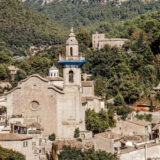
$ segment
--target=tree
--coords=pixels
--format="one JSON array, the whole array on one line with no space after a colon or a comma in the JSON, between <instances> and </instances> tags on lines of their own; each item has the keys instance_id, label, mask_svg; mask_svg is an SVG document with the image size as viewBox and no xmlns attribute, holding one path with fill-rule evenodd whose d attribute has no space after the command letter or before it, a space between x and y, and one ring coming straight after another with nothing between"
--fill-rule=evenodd
<instances>
[{"instance_id":1,"label":"tree","mask_svg":"<svg viewBox=\"0 0 160 160\"><path fill-rule=\"evenodd\" d=\"M22 154L18 152L8 149L2 148L0 145L0 160L25 160L25 156Z\"/></svg>"},{"instance_id":2,"label":"tree","mask_svg":"<svg viewBox=\"0 0 160 160\"><path fill-rule=\"evenodd\" d=\"M79 128L76 128L74 132L74 138L78 138L80 135L80 133Z\"/></svg>"},{"instance_id":3,"label":"tree","mask_svg":"<svg viewBox=\"0 0 160 160\"><path fill-rule=\"evenodd\" d=\"M160 101L160 92L157 92L156 97L156 99Z\"/></svg>"},{"instance_id":4,"label":"tree","mask_svg":"<svg viewBox=\"0 0 160 160\"><path fill-rule=\"evenodd\" d=\"M80 44L82 43L83 44L88 47L91 45L91 37L89 33L86 31L88 30L80 29L76 36L77 39Z\"/></svg>"},{"instance_id":5,"label":"tree","mask_svg":"<svg viewBox=\"0 0 160 160\"><path fill-rule=\"evenodd\" d=\"M23 70L18 70L16 75L15 76L15 80L19 81L25 79L27 75L26 74Z\"/></svg>"},{"instance_id":6,"label":"tree","mask_svg":"<svg viewBox=\"0 0 160 160\"><path fill-rule=\"evenodd\" d=\"M50 134L48 138L50 141L54 141L56 139L56 135L53 133L51 135Z\"/></svg>"},{"instance_id":7,"label":"tree","mask_svg":"<svg viewBox=\"0 0 160 160\"><path fill-rule=\"evenodd\" d=\"M123 120L126 119L127 115L132 112L132 109L128 107L118 107L117 109L116 107L117 115L120 115Z\"/></svg>"},{"instance_id":8,"label":"tree","mask_svg":"<svg viewBox=\"0 0 160 160\"><path fill-rule=\"evenodd\" d=\"M119 95L118 93L114 100L114 103L116 106L120 106L125 104L123 96L119 93Z\"/></svg>"},{"instance_id":9,"label":"tree","mask_svg":"<svg viewBox=\"0 0 160 160\"><path fill-rule=\"evenodd\" d=\"M69 147L63 147L63 148L59 155L58 154L58 159L61 160L118 160L117 156L111 153L109 153L102 151L96 151L93 149L91 149L83 151L80 149L73 148Z\"/></svg>"},{"instance_id":10,"label":"tree","mask_svg":"<svg viewBox=\"0 0 160 160\"><path fill-rule=\"evenodd\" d=\"M97 133L104 132L109 126L109 121L108 114L104 111L102 110L98 113L97 113L92 110L88 109L87 111L86 109L86 126L87 130L89 130L93 132L94 134Z\"/></svg>"},{"instance_id":11,"label":"tree","mask_svg":"<svg viewBox=\"0 0 160 160\"><path fill-rule=\"evenodd\" d=\"M8 77L7 70L6 66L2 64L0 64L0 79L3 80L4 80Z\"/></svg>"},{"instance_id":12,"label":"tree","mask_svg":"<svg viewBox=\"0 0 160 160\"><path fill-rule=\"evenodd\" d=\"M122 83L120 87L120 91L122 95L123 96L125 101L128 103L132 103L136 101L139 97L140 91L140 89L135 86L135 84L130 81L125 81L127 82Z\"/></svg>"}]
</instances>

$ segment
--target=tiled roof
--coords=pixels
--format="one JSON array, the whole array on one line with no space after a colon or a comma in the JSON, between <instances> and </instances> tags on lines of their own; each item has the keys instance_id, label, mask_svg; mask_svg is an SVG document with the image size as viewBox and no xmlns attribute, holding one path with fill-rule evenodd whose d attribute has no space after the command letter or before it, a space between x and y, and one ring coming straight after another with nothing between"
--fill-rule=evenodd
<instances>
[{"instance_id":1,"label":"tiled roof","mask_svg":"<svg viewBox=\"0 0 160 160\"><path fill-rule=\"evenodd\" d=\"M128 141L137 142L138 143L146 141L144 140L146 139L142 136L126 136L124 137L120 140L120 141L124 143Z\"/></svg>"},{"instance_id":2,"label":"tiled roof","mask_svg":"<svg viewBox=\"0 0 160 160\"><path fill-rule=\"evenodd\" d=\"M57 68L53 63L53 66L49 69L52 70L59 70Z\"/></svg>"},{"instance_id":3,"label":"tiled roof","mask_svg":"<svg viewBox=\"0 0 160 160\"><path fill-rule=\"evenodd\" d=\"M147 126L151 124L152 123L144 120L137 120L133 119L135 120L128 120L127 122L136 124L142 126Z\"/></svg>"},{"instance_id":4,"label":"tiled roof","mask_svg":"<svg viewBox=\"0 0 160 160\"><path fill-rule=\"evenodd\" d=\"M87 102L87 101L85 97L82 97L82 104L88 103Z\"/></svg>"},{"instance_id":5,"label":"tiled roof","mask_svg":"<svg viewBox=\"0 0 160 160\"><path fill-rule=\"evenodd\" d=\"M160 124L156 124L153 128L152 130L159 130Z\"/></svg>"},{"instance_id":6,"label":"tiled roof","mask_svg":"<svg viewBox=\"0 0 160 160\"><path fill-rule=\"evenodd\" d=\"M8 133L2 133L4 134L0 133L0 141L20 141L30 139L31 139L33 138L27 135L25 135L23 134L24 135L20 134Z\"/></svg>"},{"instance_id":7,"label":"tiled roof","mask_svg":"<svg viewBox=\"0 0 160 160\"><path fill-rule=\"evenodd\" d=\"M18 68L12 65L7 67L9 68L7 69L12 70L16 70L14 71L20 70Z\"/></svg>"},{"instance_id":8,"label":"tiled roof","mask_svg":"<svg viewBox=\"0 0 160 160\"><path fill-rule=\"evenodd\" d=\"M127 41L129 39L121 38L104 38L106 39L99 40L99 42L102 41Z\"/></svg>"},{"instance_id":9,"label":"tiled roof","mask_svg":"<svg viewBox=\"0 0 160 160\"><path fill-rule=\"evenodd\" d=\"M48 79L50 81L63 81L65 80L61 77L46 77L46 79Z\"/></svg>"},{"instance_id":10,"label":"tiled roof","mask_svg":"<svg viewBox=\"0 0 160 160\"><path fill-rule=\"evenodd\" d=\"M92 87L93 85L93 81L82 81L82 86L85 87Z\"/></svg>"},{"instance_id":11,"label":"tiled roof","mask_svg":"<svg viewBox=\"0 0 160 160\"><path fill-rule=\"evenodd\" d=\"M97 134L94 136L97 137L97 136L100 137L98 136L105 138L117 140L122 138L123 137L119 134L114 133L110 131L109 132L105 132Z\"/></svg>"}]
</instances>

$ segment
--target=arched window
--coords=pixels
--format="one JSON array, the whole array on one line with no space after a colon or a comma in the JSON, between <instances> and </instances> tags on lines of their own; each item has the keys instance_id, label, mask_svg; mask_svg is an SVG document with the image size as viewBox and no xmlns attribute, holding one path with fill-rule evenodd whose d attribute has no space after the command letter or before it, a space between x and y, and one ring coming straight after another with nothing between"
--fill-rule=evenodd
<instances>
[{"instance_id":1,"label":"arched window","mask_svg":"<svg viewBox=\"0 0 160 160\"><path fill-rule=\"evenodd\" d=\"M72 83L74 82L74 79L73 74L74 74L72 70L70 71L69 72L69 82Z\"/></svg>"},{"instance_id":2,"label":"arched window","mask_svg":"<svg viewBox=\"0 0 160 160\"><path fill-rule=\"evenodd\" d=\"M70 56L73 56L73 49L74 48L70 47Z\"/></svg>"}]
</instances>

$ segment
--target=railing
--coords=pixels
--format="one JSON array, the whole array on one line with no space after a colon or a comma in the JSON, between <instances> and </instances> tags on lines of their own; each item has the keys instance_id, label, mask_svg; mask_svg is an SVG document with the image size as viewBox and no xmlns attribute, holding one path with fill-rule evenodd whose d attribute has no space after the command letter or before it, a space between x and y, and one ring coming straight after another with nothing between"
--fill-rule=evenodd
<instances>
[{"instance_id":1,"label":"railing","mask_svg":"<svg viewBox=\"0 0 160 160\"><path fill-rule=\"evenodd\" d=\"M79 56L71 56L59 55L59 59L60 61L63 60L61 61L66 60L85 60L85 56L81 54L77 55Z\"/></svg>"}]
</instances>

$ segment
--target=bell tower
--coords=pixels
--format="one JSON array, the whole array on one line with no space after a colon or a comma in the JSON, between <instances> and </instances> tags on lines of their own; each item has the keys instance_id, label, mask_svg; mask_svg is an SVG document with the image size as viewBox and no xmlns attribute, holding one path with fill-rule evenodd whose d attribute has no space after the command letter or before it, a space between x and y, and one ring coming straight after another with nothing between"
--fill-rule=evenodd
<instances>
[{"instance_id":1,"label":"bell tower","mask_svg":"<svg viewBox=\"0 0 160 160\"><path fill-rule=\"evenodd\" d=\"M68 38L66 42L66 51L65 55L59 55L59 59L58 63L63 66L64 87L63 91L64 95L60 98L59 106L62 106L62 112L61 117L59 113L59 115L61 118L62 123L59 124L59 135L64 138L73 138L75 129L79 128L80 132L85 130L85 109L82 105L81 83L81 68L84 63L85 65L86 60L85 59L79 51L78 40L77 42L76 37L73 31L72 27Z\"/></svg>"},{"instance_id":2,"label":"bell tower","mask_svg":"<svg viewBox=\"0 0 160 160\"><path fill-rule=\"evenodd\" d=\"M77 42L76 37L73 31L73 29L72 27L68 38L66 42L66 55L62 56L61 54L59 57L59 61L58 63L63 67L64 85L80 85L81 83L81 68L84 63L85 65L85 57L83 57L82 53L79 52L78 40Z\"/></svg>"}]
</instances>

